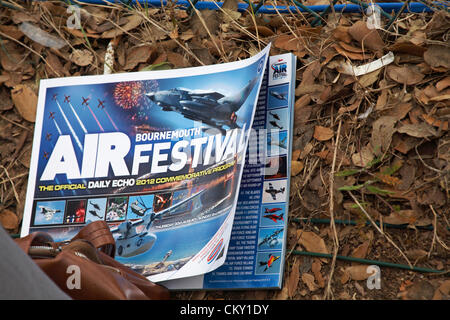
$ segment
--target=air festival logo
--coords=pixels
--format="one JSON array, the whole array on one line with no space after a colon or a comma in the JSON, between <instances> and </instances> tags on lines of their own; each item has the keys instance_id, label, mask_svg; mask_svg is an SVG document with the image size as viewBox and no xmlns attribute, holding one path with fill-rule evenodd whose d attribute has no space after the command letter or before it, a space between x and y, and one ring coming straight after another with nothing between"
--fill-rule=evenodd
<instances>
[{"instance_id":1,"label":"air festival logo","mask_svg":"<svg viewBox=\"0 0 450 320\"><path fill-rule=\"evenodd\" d=\"M272 80L281 80L287 77L287 62L282 59L278 59L276 62L272 63L271 68L273 73L272 74Z\"/></svg>"}]
</instances>

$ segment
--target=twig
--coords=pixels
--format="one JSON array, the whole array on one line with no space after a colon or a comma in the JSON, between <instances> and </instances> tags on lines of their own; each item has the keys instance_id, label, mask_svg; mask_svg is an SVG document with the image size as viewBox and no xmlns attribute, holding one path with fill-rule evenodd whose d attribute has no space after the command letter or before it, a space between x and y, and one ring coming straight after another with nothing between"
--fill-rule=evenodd
<instances>
[{"instance_id":1,"label":"twig","mask_svg":"<svg viewBox=\"0 0 450 320\"><path fill-rule=\"evenodd\" d=\"M12 186L15 197L18 204L21 204L21 202L18 194L15 187L14 183L10 177L8 172L6 168L2 165L0 165L1 168L3 168L6 175Z\"/></svg>"},{"instance_id":2,"label":"twig","mask_svg":"<svg viewBox=\"0 0 450 320\"><path fill-rule=\"evenodd\" d=\"M22 125L21 124L9 119L1 114L0 113L0 117L5 120L9 122L26 130L31 132L32 130Z\"/></svg>"},{"instance_id":3,"label":"twig","mask_svg":"<svg viewBox=\"0 0 450 320\"><path fill-rule=\"evenodd\" d=\"M431 209L434 215L434 230L433 243L435 237L436 239L441 246L448 251L450 251L450 248L441 240L437 234L437 214L432 205L430 204L429 206Z\"/></svg>"},{"instance_id":4,"label":"twig","mask_svg":"<svg viewBox=\"0 0 450 320\"><path fill-rule=\"evenodd\" d=\"M332 296L331 283L335 268L336 260L339 248L339 241L336 229L336 226L334 218L334 176L336 163L337 153L339 142L342 119L339 122L333 158L329 181L330 203L329 202L330 218L330 226L333 232L334 238L334 249L333 256L330 273L328 281L326 290L324 295L324 299L328 299Z\"/></svg>"}]
</instances>

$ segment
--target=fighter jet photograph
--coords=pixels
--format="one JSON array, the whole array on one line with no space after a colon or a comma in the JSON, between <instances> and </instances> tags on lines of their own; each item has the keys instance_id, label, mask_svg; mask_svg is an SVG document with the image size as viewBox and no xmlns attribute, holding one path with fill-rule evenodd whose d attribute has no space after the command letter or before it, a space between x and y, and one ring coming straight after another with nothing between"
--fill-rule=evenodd
<instances>
[{"instance_id":1,"label":"fighter jet photograph","mask_svg":"<svg viewBox=\"0 0 450 320\"><path fill-rule=\"evenodd\" d=\"M278 211L283 210L282 208L276 207L274 208L270 208L272 209L266 208L265 209L265 213L268 214L272 214Z\"/></svg>"},{"instance_id":2,"label":"fighter jet photograph","mask_svg":"<svg viewBox=\"0 0 450 320\"><path fill-rule=\"evenodd\" d=\"M144 217L133 221L127 220L112 228L111 231L116 241L116 252L117 256L127 258L141 254L151 249L157 240L156 234L150 231L154 221L162 218L167 214L188 202L201 195L206 189L204 189L188 197L174 205L171 206L158 212L154 212L150 207Z\"/></svg>"},{"instance_id":3,"label":"fighter jet photograph","mask_svg":"<svg viewBox=\"0 0 450 320\"><path fill-rule=\"evenodd\" d=\"M258 74L244 87L238 92L232 94L226 95L216 91L200 90L194 90L183 88L175 88L168 90L149 92L146 95L153 103L162 108L163 111L170 111L178 113L188 119L201 122L211 127L216 128L224 132L227 128L232 129L240 127L237 122L238 118L236 114L244 104L260 78Z\"/></svg>"},{"instance_id":4,"label":"fighter jet photograph","mask_svg":"<svg viewBox=\"0 0 450 320\"><path fill-rule=\"evenodd\" d=\"M64 94L65 99L64 97L64 102L66 103L70 103L70 94L69 96L65 95Z\"/></svg>"},{"instance_id":5,"label":"fighter jet photograph","mask_svg":"<svg viewBox=\"0 0 450 320\"><path fill-rule=\"evenodd\" d=\"M279 92L274 90L270 90L272 91L269 91L269 94L279 100L287 100L287 96L288 92Z\"/></svg>"},{"instance_id":6,"label":"fighter jet photograph","mask_svg":"<svg viewBox=\"0 0 450 320\"><path fill-rule=\"evenodd\" d=\"M272 196L272 197L274 201L277 200L277 194L279 193L283 194L286 188L282 187L278 189L277 189L273 187L272 183L269 183L269 186L264 191Z\"/></svg>"},{"instance_id":7,"label":"fighter jet photograph","mask_svg":"<svg viewBox=\"0 0 450 320\"><path fill-rule=\"evenodd\" d=\"M54 119L54 116L55 112L49 112L49 119Z\"/></svg>"},{"instance_id":8,"label":"fighter jet photograph","mask_svg":"<svg viewBox=\"0 0 450 320\"><path fill-rule=\"evenodd\" d=\"M33 225L45 225L58 224L62 224L64 215L66 201L39 201L36 206L34 220Z\"/></svg>"},{"instance_id":9,"label":"fighter jet photograph","mask_svg":"<svg viewBox=\"0 0 450 320\"><path fill-rule=\"evenodd\" d=\"M41 206L39 206L40 212L40 214L44 215L44 216L46 220L50 220L52 219L54 214L62 211L60 210L54 209L49 207Z\"/></svg>"},{"instance_id":10,"label":"fighter jet photograph","mask_svg":"<svg viewBox=\"0 0 450 320\"><path fill-rule=\"evenodd\" d=\"M283 217L283 213L282 213L278 215L274 214L271 214L263 215L264 218L270 219L275 223L277 223L279 221L284 221Z\"/></svg>"},{"instance_id":11,"label":"fighter jet photograph","mask_svg":"<svg viewBox=\"0 0 450 320\"><path fill-rule=\"evenodd\" d=\"M258 243L258 247L263 247L263 246L272 248L272 249L278 245L279 247L282 243L282 242L278 235L283 232L283 229L278 229L271 233L266 235L262 240L262 241ZM274 229L261 229L261 233L260 236L262 236L265 234L262 232L267 231L269 232Z\"/></svg>"},{"instance_id":12,"label":"fighter jet photograph","mask_svg":"<svg viewBox=\"0 0 450 320\"><path fill-rule=\"evenodd\" d=\"M269 268L272 268L275 264L275 262L282 256L276 256L272 254L269 254L267 260L265 260L259 261L259 268L264 267L264 270L263 268L262 272L266 272ZM277 265L279 268L279 263Z\"/></svg>"}]
</instances>

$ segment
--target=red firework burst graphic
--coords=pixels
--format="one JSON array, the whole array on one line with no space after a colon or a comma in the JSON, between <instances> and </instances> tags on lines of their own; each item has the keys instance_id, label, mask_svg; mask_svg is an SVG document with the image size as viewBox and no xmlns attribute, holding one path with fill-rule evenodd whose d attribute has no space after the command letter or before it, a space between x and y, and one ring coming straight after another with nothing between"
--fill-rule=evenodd
<instances>
[{"instance_id":1,"label":"red firework burst graphic","mask_svg":"<svg viewBox=\"0 0 450 320\"><path fill-rule=\"evenodd\" d=\"M134 81L132 82L126 82L118 83L115 87L113 95L115 103L119 106L124 109L130 109L140 105L143 95L143 83L139 81Z\"/></svg>"}]
</instances>

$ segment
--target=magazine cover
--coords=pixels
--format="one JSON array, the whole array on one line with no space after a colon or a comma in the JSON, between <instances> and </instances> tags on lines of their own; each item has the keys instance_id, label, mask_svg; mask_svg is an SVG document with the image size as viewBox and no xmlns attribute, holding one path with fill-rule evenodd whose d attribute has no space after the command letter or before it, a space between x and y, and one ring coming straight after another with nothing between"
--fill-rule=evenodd
<instances>
[{"instance_id":1,"label":"magazine cover","mask_svg":"<svg viewBox=\"0 0 450 320\"><path fill-rule=\"evenodd\" d=\"M106 220L116 241L116 259L155 282L198 275L215 269L224 263L228 248L249 137L269 52L270 46L248 60L211 66L163 71L143 72L41 80L28 188L21 237L38 230L50 233L56 242L70 239L84 226L96 220Z\"/></svg>"},{"instance_id":2,"label":"magazine cover","mask_svg":"<svg viewBox=\"0 0 450 320\"><path fill-rule=\"evenodd\" d=\"M292 149L293 121L295 93L296 58L292 53L269 57L268 65L261 89L250 137L230 242L225 263L214 271L198 276L162 282L166 287L173 290L200 289L219 289L282 288L286 244L287 219L289 208L290 162Z\"/></svg>"}]
</instances>

